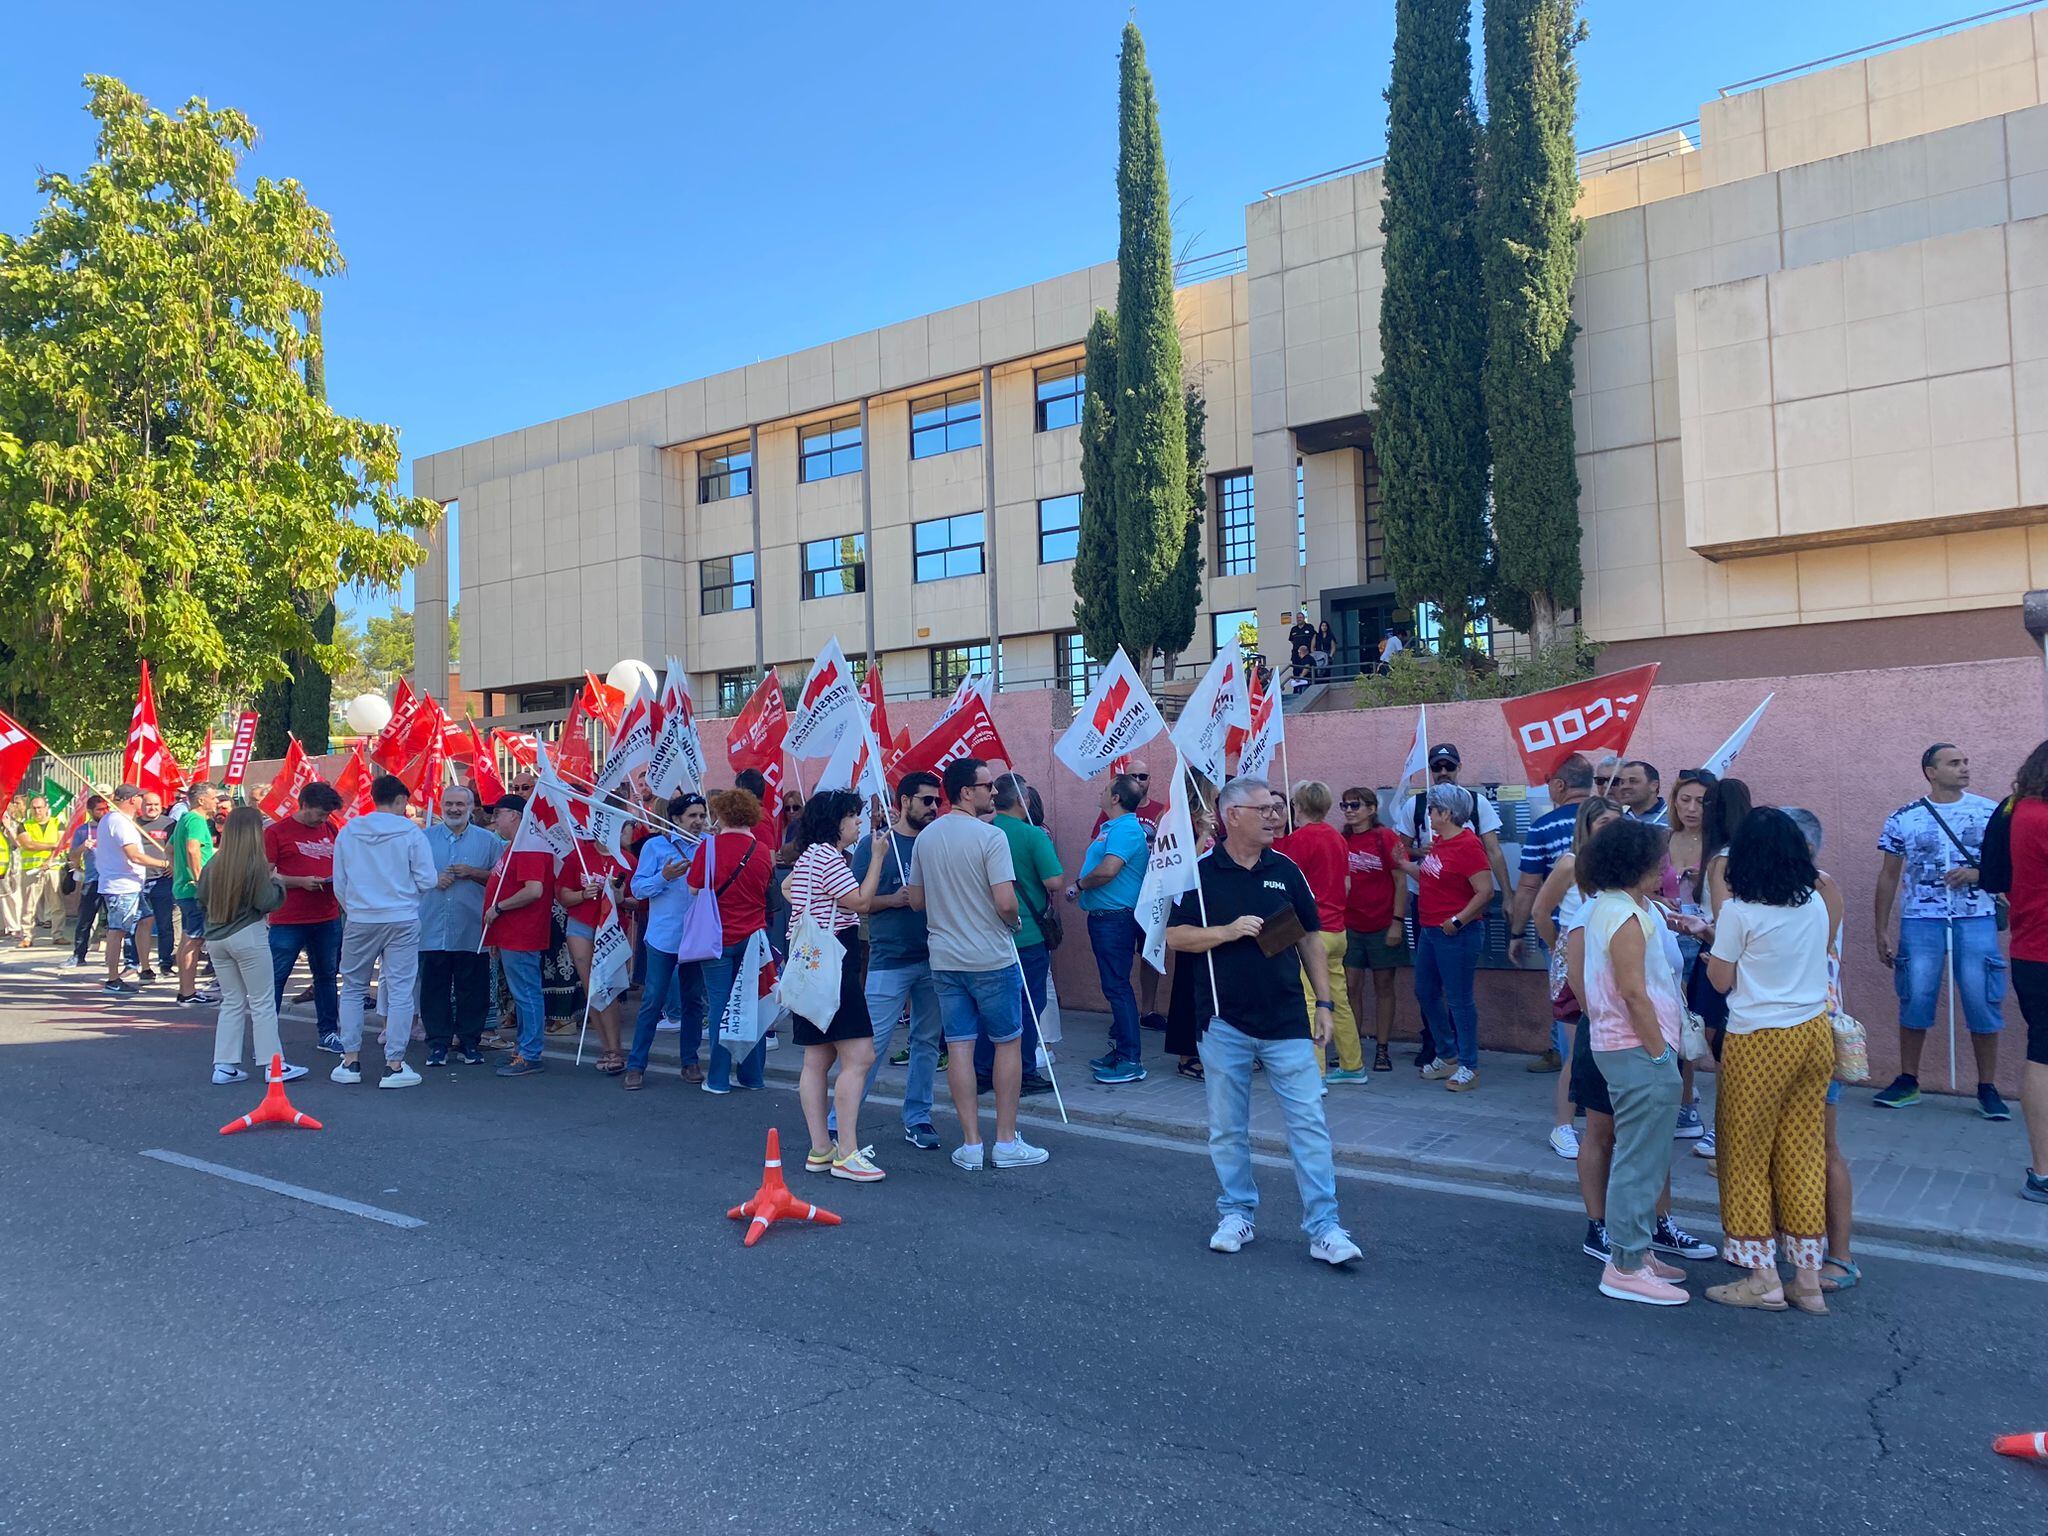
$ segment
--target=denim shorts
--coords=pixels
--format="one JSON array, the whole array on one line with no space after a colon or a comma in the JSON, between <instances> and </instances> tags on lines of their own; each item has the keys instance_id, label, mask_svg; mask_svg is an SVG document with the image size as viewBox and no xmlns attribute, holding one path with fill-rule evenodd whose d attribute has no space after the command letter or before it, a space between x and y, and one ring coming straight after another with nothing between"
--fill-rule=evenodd
<instances>
[{"instance_id":1,"label":"denim shorts","mask_svg":"<svg viewBox=\"0 0 2048 1536\"><path fill-rule=\"evenodd\" d=\"M1022 978L1015 965L1001 970L981 972L933 970L931 974L940 1009L944 1039L949 1043L971 1042L984 1030L993 1045L1020 1039L1022 1032Z\"/></svg>"},{"instance_id":2,"label":"denim shorts","mask_svg":"<svg viewBox=\"0 0 2048 1536\"><path fill-rule=\"evenodd\" d=\"M132 934L136 931L143 916L142 898L139 892L103 895L105 917L109 930Z\"/></svg>"},{"instance_id":3,"label":"denim shorts","mask_svg":"<svg viewBox=\"0 0 2048 1536\"><path fill-rule=\"evenodd\" d=\"M565 935L581 938L587 940L594 940L596 931L594 925L580 922L572 918L565 918L564 923Z\"/></svg>"},{"instance_id":4,"label":"denim shorts","mask_svg":"<svg viewBox=\"0 0 2048 1536\"><path fill-rule=\"evenodd\" d=\"M202 938L205 931L205 905L197 898L181 897L176 899L182 934L190 938Z\"/></svg>"}]
</instances>

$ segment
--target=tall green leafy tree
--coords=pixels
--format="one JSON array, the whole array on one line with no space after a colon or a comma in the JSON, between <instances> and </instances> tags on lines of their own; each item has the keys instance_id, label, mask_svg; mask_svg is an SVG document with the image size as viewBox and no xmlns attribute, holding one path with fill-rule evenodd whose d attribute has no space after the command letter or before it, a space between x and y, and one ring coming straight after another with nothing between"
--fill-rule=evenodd
<instances>
[{"instance_id":1,"label":"tall green leafy tree","mask_svg":"<svg viewBox=\"0 0 2048 1536\"><path fill-rule=\"evenodd\" d=\"M1397 0L1381 228L1386 237L1380 323L1382 366L1376 386L1375 450L1381 467L1387 567L1404 602L1429 601L1440 610L1444 648L1456 648L1487 579L1487 447L1481 379L1486 346L1476 234L1476 117L1472 96L1467 0Z\"/></svg>"},{"instance_id":2,"label":"tall green leafy tree","mask_svg":"<svg viewBox=\"0 0 2048 1536\"><path fill-rule=\"evenodd\" d=\"M1562 614L1578 606L1581 590L1579 495L1571 405L1575 325L1569 309L1581 224L1575 212L1579 191L1575 137L1577 75L1573 53L1585 34L1575 0L1486 0L1483 27L1488 112L1481 163L1481 259L1487 328L1484 388L1492 462L1492 528L1497 556L1493 595L1495 613L1545 646L1557 640Z\"/></svg>"},{"instance_id":3,"label":"tall green leafy tree","mask_svg":"<svg viewBox=\"0 0 2048 1536\"><path fill-rule=\"evenodd\" d=\"M1188 504L1181 555L1173 574L1173 584L1166 608L1168 623L1158 642L1170 672L1176 660L1192 646L1196 619L1202 596L1202 578L1205 567L1202 542L1206 499L1206 401L1198 387L1189 386L1185 393L1186 476Z\"/></svg>"},{"instance_id":4,"label":"tall green leafy tree","mask_svg":"<svg viewBox=\"0 0 2048 1536\"><path fill-rule=\"evenodd\" d=\"M1116 415L1113 459L1118 567L1117 600L1124 644L1138 667L1148 669L1151 658L1178 629L1175 606L1182 590L1177 570L1184 556L1187 507L1187 456L1182 351L1175 308L1168 182L1155 92L1137 25L1127 24L1123 33L1119 97L1120 112Z\"/></svg>"},{"instance_id":5,"label":"tall green leafy tree","mask_svg":"<svg viewBox=\"0 0 2048 1536\"><path fill-rule=\"evenodd\" d=\"M1123 639L1117 596L1119 573L1114 465L1116 427L1117 323L1115 315L1097 309L1086 338L1084 394L1080 427L1082 487L1073 582L1076 597L1075 618L1085 652L1098 661L1108 661Z\"/></svg>"},{"instance_id":6,"label":"tall green leafy tree","mask_svg":"<svg viewBox=\"0 0 2048 1536\"><path fill-rule=\"evenodd\" d=\"M97 156L81 175L47 174L38 183L48 202L26 235L0 235L0 436L20 446L0 459L0 693L56 747L106 744L125 729L139 658L150 659L166 731L189 740L220 707L290 673L283 656L296 649L336 667L330 616L302 601L349 581L391 587L422 554L413 536L440 516L434 502L399 495L397 430L333 412L310 385L302 366L319 353L317 281L342 269L330 221L294 180L239 179L256 130L244 115L194 99L175 115L156 111L119 81L94 75L85 81L98 131Z\"/></svg>"}]
</instances>

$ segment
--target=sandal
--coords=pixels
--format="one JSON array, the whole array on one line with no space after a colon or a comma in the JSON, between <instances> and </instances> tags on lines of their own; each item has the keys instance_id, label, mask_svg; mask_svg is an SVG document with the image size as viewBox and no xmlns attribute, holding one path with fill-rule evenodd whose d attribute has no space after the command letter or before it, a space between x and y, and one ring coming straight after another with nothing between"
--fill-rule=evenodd
<instances>
[{"instance_id":1,"label":"sandal","mask_svg":"<svg viewBox=\"0 0 2048 1536\"><path fill-rule=\"evenodd\" d=\"M1734 1307L1779 1312L1787 1310L1788 1304L1781 1284L1775 1281L1759 1282L1754 1274L1747 1274L1740 1280L1706 1288L1707 1299L1717 1303Z\"/></svg>"},{"instance_id":2,"label":"sandal","mask_svg":"<svg viewBox=\"0 0 2048 1536\"><path fill-rule=\"evenodd\" d=\"M1851 1289L1858 1285L1862 1279L1860 1267L1852 1261L1840 1259L1830 1254L1824 1258L1821 1285L1822 1291L1831 1293ZM1838 1275L1830 1276L1825 1271L1828 1266L1834 1266L1842 1272Z\"/></svg>"},{"instance_id":3,"label":"sandal","mask_svg":"<svg viewBox=\"0 0 2048 1536\"><path fill-rule=\"evenodd\" d=\"M1827 1316L1829 1311L1823 1293L1823 1286L1816 1275L1816 1283L1810 1291L1787 1286L1784 1293L1791 1306L1808 1315Z\"/></svg>"},{"instance_id":4,"label":"sandal","mask_svg":"<svg viewBox=\"0 0 2048 1536\"><path fill-rule=\"evenodd\" d=\"M596 1066L599 1071L607 1075L618 1075L625 1070L625 1058L623 1052L606 1052L597 1057Z\"/></svg>"},{"instance_id":5,"label":"sandal","mask_svg":"<svg viewBox=\"0 0 2048 1536\"><path fill-rule=\"evenodd\" d=\"M569 1018L548 1019L544 1026L544 1033L549 1036L561 1036L573 1031L578 1027L577 1021Z\"/></svg>"},{"instance_id":6,"label":"sandal","mask_svg":"<svg viewBox=\"0 0 2048 1536\"><path fill-rule=\"evenodd\" d=\"M1183 1058L1176 1067L1178 1075L1196 1081L1205 1081L1205 1073L1202 1063L1196 1058Z\"/></svg>"}]
</instances>

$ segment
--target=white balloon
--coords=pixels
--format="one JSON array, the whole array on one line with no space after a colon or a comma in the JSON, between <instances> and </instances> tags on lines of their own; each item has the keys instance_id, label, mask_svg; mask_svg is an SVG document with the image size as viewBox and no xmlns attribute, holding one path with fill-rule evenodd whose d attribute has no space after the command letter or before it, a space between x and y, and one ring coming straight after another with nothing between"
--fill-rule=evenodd
<instances>
[{"instance_id":1,"label":"white balloon","mask_svg":"<svg viewBox=\"0 0 2048 1536\"><path fill-rule=\"evenodd\" d=\"M629 700L637 693L653 698L657 693L655 675L651 667L643 661L623 658L611 668L606 677L607 683L627 696Z\"/></svg>"},{"instance_id":2,"label":"white balloon","mask_svg":"<svg viewBox=\"0 0 2048 1536\"><path fill-rule=\"evenodd\" d=\"M374 735L385 727L392 717L392 707L383 696L373 693L365 693L350 700L344 708L344 717L351 730L362 736Z\"/></svg>"}]
</instances>

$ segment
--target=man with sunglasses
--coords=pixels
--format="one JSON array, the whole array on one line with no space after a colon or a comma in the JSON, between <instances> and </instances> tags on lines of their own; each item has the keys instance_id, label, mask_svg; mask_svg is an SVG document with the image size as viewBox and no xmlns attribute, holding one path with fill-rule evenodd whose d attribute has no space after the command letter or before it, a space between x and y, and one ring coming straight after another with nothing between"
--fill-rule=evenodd
<instances>
[{"instance_id":1,"label":"man with sunglasses","mask_svg":"<svg viewBox=\"0 0 2048 1536\"><path fill-rule=\"evenodd\" d=\"M905 1140L923 1150L937 1150L942 1144L932 1124L932 1104L943 1023L929 965L927 916L912 908L904 889L904 876L913 861L916 840L944 807L939 777L920 771L905 775L895 792L895 816L885 842L875 835L864 836L855 846L851 864L856 879L864 882L874 858L885 861L868 920L869 956L864 991L875 1037L874 1060L868 1070L863 1102L889 1052L890 1041L907 1004L910 1015L910 1039L902 1113Z\"/></svg>"}]
</instances>

